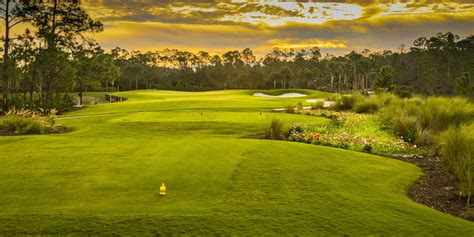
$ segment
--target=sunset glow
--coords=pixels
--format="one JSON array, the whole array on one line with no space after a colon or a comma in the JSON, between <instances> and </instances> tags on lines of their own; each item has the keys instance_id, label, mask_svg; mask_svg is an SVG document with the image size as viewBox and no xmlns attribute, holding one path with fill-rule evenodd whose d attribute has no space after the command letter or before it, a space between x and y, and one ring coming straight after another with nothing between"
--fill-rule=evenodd
<instances>
[{"instance_id":1,"label":"sunset glow","mask_svg":"<svg viewBox=\"0 0 474 237\"><path fill-rule=\"evenodd\" d=\"M256 54L263 54L275 47L321 47L324 53L341 54L353 50L371 49L375 50L387 48L396 49L401 44L411 45L414 38L450 30L462 36L471 34L474 23L474 3L466 0L451 1L379 1L372 3L362 0L345 0L301 2L285 1L225 1L209 2L151 1L137 0L117 1L105 0L100 2L88 0L83 3L93 16L104 23L105 31L95 36L107 49L118 46L133 50L155 50L171 47L193 51L205 49L213 53L219 53L229 49L256 48Z\"/></svg>"}]
</instances>

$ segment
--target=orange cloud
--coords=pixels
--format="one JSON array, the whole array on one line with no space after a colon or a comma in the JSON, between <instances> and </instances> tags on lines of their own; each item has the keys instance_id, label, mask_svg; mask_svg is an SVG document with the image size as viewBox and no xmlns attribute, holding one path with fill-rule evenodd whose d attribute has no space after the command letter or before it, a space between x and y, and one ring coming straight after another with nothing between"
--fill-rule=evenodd
<instances>
[{"instance_id":1,"label":"orange cloud","mask_svg":"<svg viewBox=\"0 0 474 237\"><path fill-rule=\"evenodd\" d=\"M290 48L320 47L324 51L334 53L366 48L377 49L396 49L401 43L410 45L413 40L419 37L432 35L441 31L451 31L462 36L472 34L472 25L474 25L474 2L470 0L453 0L449 1L435 0L414 1L410 0L380 0L376 1L362 0L330 0L314 2L252 1L178 1L165 0L161 1L139 0L110 1L106 0L100 2L85 0L87 8L91 13L105 24L105 31L95 36L106 48L120 46L129 49L149 50L167 48L176 48L194 51L202 50L218 53L233 49L254 48L257 54L262 54L274 47Z\"/></svg>"},{"instance_id":2,"label":"orange cloud","mask_svg":"<svg viewBox=\"0 0 474 237\"><path fill-rule=\"evenodd\" d=\"M317 47L322 49L335 48L341 49L346 48L347 48L347 42L344 40L331 40L311 39L303 40L294 38L292 39L273 39L266 42L267 43L267 47L278 48L292 48L296 49L301 48L310 48Z\"/></svg>"}]
</instances>

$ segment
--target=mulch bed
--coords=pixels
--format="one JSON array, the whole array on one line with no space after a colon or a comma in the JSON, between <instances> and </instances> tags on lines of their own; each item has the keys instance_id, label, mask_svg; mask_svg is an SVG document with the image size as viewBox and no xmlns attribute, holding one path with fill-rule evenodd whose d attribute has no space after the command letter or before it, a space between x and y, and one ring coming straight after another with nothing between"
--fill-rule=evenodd
<instances>
[{"instance_id":1,"label":"mulch bed","mask_svg":"<svg viewBox=\"0 0 474 237\"><path fill-rule=\"evenodd\" d=\"M414 201L437 210L471 221L474 221L474 213L467 210L466 203L466 199L459 196L459 190L456 184L447 174L444 162L439 157L398 155L381 155L386 157L400 160L414 164L421 168L425 174L419 181L409 188L408 195Z\"/></svg>"}]
</instances>

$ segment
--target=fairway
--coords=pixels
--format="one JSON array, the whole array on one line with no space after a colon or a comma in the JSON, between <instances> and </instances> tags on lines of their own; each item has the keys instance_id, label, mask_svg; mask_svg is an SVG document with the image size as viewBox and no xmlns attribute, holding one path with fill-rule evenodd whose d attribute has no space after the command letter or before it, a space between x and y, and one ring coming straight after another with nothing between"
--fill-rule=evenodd
<instances>
[{"instance_id":1,"label":"fairway","mask_svg":"<svg viewBox=\"0 0 474 237\"><path fill-rule=\"evenodd\" d=\"M62 134L0 137L0 234L49 234L145 235L168 234L283 235L343 235L432 235L473 236L474 224L415 203L406 196L406 190L423 175L421 170L412 164L359 152L291 142L250 139L245 137L265 132L273 118L279 118L288 123L322 124L329 122L326 118L296 114L272 113L270 109L281 108L311 99L322 99L330 97L330 93L308 90L288 90L309 95L301 98L269 98L252 96L256 91L237 90L202 92L182 92L148 90L116 93L129 99L125 102L100 104L60 116L56 123L72 128L73 132ZM167 197L159 197L159 186L164 182L167 187Z\"/></svg>"}]
</instances>

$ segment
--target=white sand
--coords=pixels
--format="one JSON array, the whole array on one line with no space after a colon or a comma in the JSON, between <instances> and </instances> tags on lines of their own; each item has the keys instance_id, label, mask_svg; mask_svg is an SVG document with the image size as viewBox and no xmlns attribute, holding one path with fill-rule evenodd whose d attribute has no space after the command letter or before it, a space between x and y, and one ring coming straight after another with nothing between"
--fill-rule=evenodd
<instances>
[{"instance_id":1,"label":"white sand","mask_svg":"<svg viewBox=\"0 0 474 237\"><path fill-rule=\"evenodd\" d=\"M304 97L308 96L306 94L296 93L286 93L281 95L273 96L275 95L270 95L262 93L256 93L252 95L258 97L282 98L293 98Z\"/></svg>"},{"instance_id":2,"label":"white sand","mask_svg":"<svg viewBox=\"0 0 474 237\"><path fill-rule=\"evenodd\" d=\"M325 100L321 99L309 99L305 101L309 103L315 103L322 102Z\"/></svg>"}]
</instances>

